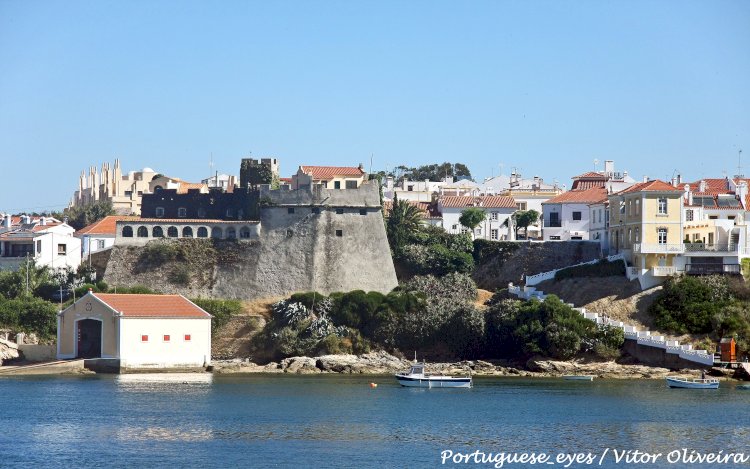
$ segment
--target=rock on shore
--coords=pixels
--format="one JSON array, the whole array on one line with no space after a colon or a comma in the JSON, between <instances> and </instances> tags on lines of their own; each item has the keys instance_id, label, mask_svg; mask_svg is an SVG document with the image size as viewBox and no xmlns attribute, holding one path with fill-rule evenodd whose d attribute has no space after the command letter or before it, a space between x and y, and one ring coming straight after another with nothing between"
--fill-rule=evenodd
<instances>
[{"instance_id":1,"label":"rock on shore","mask_svg":"<svg viewBox=\"0 0 750 469\"><path fill-rule=\"evenodd\" d=\"M19 351L18 353L17 345L12 342L0 339L0 364L1 366L4 360L10 360L15 359L19 357Z\"/></svg>"}]
</instances>

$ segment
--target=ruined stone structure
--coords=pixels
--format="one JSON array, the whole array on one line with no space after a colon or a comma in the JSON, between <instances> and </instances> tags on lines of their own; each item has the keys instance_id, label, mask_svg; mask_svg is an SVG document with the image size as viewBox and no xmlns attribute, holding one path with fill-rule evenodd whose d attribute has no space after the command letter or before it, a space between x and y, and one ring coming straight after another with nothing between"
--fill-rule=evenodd
<instances>
[{"instance_id":1,"label":"ruined stone structure","mask_svg":"<svg viewBox=\"0 0 750 469\"><path fill-rule=\"evenodd\" d=\"M364 290L386 293L398 285L385 232L377 184L368 182L357 189L339 190L316 187L312 190L261 190L260 223L253 224L252 236L246 240L218 240L228 238L226 230L214 239L216 249L232 251L230 256L220 256L221 260L197 267L191 265L191 270L201 270L209 281L192 279L188 284L173 284L169 280L174 264L167 263L159 266L144 266L139 259L143 248L132 246L137 237L137 224L118 223L118 240L126 226L131 226L127 233L135 233L124 242L116 241L105 274L105 280L111 284L123 286L146 285L166 293L179 293L189 297L196 296L247 299L287 295L293 292L314 290L326 294L338 291ZM204 220L184 220L197 226ZM180 222L176 220L160 220L159 223ZM168 242L180 243L179 238Z\"/></svg>"}]
</instances>

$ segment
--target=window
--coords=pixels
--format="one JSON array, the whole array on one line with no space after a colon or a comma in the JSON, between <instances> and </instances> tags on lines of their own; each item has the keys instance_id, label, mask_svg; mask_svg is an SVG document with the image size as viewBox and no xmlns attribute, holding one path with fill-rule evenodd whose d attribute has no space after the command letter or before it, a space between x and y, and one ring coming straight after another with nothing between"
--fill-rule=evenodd
<instances>
[{"instance_id":1,"label":"window","mask_svg":"<svg viewBox=\"0 0 750 469\"><path fill-rule=\"evenodd\" d=\"M408 187L407 185L407 191L413 191L413 187L414 187L413 185L409 185Z\"/></svg>"},{"instance_id":2,"label":"window","mask_svg":"<svg viewBox=\"0 0 750 469\"><path fill-rule=\"evenodd\" d=\"M527 202L518 202L516 205L518 210L522 210L523 211L527 210Z\"/></svg>"},{"instance_id":3,"label":"window","mask_svg":"<svg viewBox=\"0 0 750 469\"><path fill-rule=\"evenodd\" d=\"M548 239L553 240L560 240L560 236L550 236L550 238Z\"/></svg>"},{"instance_id":4,"label":"window","mask_svg":"<svg viewBox=\"0 0 750 469\"><path fill-rule=\"evenodd\" d=\"M574 211L573 213L572 211L572 219L575 221L580 221L582 218L582 212L578 211Z\"/></svg>"},{"instance_id":5,"label":"window","mask_svg":"<svg viewBox=\"0 0 750 469\"><path fill-rule=\"evenodd\" d=\"M497 240L499 239L498 234L498 229L491 229L491 240Z\"/></svg>"},{"instance_id":6,"label":"window","mask_svg":"<svg viewBox=\"0 0 750 469\"><path fill-rule=\"evenodd\" d=\"M480 236L482 233L482 229L480 228L476 228L475 230L475 234L476 236Z\"/></svg>"},{"instance_id":7,"label":"window","mask_svg":"<svg viewBox=\"0 0 750 469\"><path fill-rule=\"evenodd\" d=\"M163 230L160 226L157 226L152 229L152 237L156 238L159 237L164 237Z\"/></svg>"},{"instance_id":8,"label":"window","mask_svg":"<svg viewBox=\"0 0 750 469\"><path fill-rule=\"evenodd\" d=\"M162 207L156 207L155 210L155 216L160 218L164 216L164 208Z\"/></svg>"},{"instance_id":9,"label":"window","mask_svg":"<svg viewBox=\"0 0 750 469\"><path fill-rule=\"evenodd\" d=\"M289 207L288 210L288 214L294 214L295 212L295 208L293 207Z\"/></svg>"},{"instance_id":10,"label":"window","mask_svg":"<svg viewBox=\"0 0 750 469\"><path fill-rule=\"evenodd\" d=\"M191 340L191 335L189 334L185 334L184 337L184 341L186 342L190 342Z\"/></svg>"},{"instance_id":11,"label":"window","mask_svg":"<svg viewBox=\"0 0 750 469\"><path fill-rule=\"evenodd\" d=\"M222 238L223 234L223 232L221 228L217 227L213 227L211 233L211 237L217 239L218 239Z\"/></svg>"},{"instance_id":12,"label":"window","mask_svg":"<svg viewBox=\"0 0 750 469\"><path fill-rule=\"evenodd\" d=\"M184 227L182 232L182 236L185 238L192 238L193 236L193 231L191 227Z\"/></svg>"},{"instance_id":13,"label":"window","mask_svg":"<svg viewBox=\"0 0 750 469\"><path fill-rule=\"evenodd\" d=\"M124 195L127 197L131 197L132 195L132 191L125 191Z\"/></svg>"},{"instance_id":14,"label":"window","mask_svg":"<svg viewBox=\"0 0 750 469\"><path fill-rule=\"evenodd\" d=\"M166 334L164 335L163 336L163 341L166 342L170 342L170 335Z\"/></svg>"},{"instance_id":15,"label":"window","mask_svg":"<svg viewBox=\"0 0 750 469\"><path fill-rule=\"evenodd\" d=\"M624 201L620 201L620 206L619 204L620 210L620 214L624 214L625 212L625 203Z\"/></svg>"},{"instance_id":16,"label":"window","mask_svg":"<svg viewBox=\"0 0 750 469\"><path fill-rule=\"evenodd\" d=\"M179 217L183 218L187 216L187 212L186 208L182 207L181 207L179 208L178 209L178 217Z\"/></svg>"},{"instance_id":17,"label":"window","mask_svg":"<svg viewBox=\"0 0 750 469\"><path fill-rule=\"evenodd\" d=\"M232 208L227 208L225 213L227 218L231 218L234 217L234 212Z\"/></svg>"},{"instance_id":18,"label":"window","mask_svg":"<svg viewBox=\"0 0 750 469\"><path fill-rule=\"evenodd\" d=\"M640 201L641 200L637 199L635 201L635 214L638 215L640 214Z\"/></svg>"},{"instance_id":19,"label":"window","mask_svg":"<svg viewBox=\"0 0 750 469\"><path fill-rule=\"evenodd\" d=\"M357 189L357 181L355 180L347 180L345 184L346 189Z\"/></svg>"},{"instance_id":20,"label":"window","mask_svg":"<svg viewBox=\"0 0 750 469\"><path fill-rule=\"evenodd\" d=\"M200 218L205 218L206 216L206 210L203 208L199 208L197 211L197 216Z\"/></svg>"},{"instance_id":21,"label":"window","mask_svg":"<svg viewBox=\"0 0 750 469\"><path fill-rule=\"evenodd\" d=\"M499 214L498 212L491 212L490 217L490 219L494 221L498 220Z\"/></svg>"},{"instance_id":22,"label":"window","mask_svg":"<svg viewBox=\"0 0 750 469\"><path fill-rule=\"evenodd\" d=\"M38 240L37 243L37 247L36 249L37 253L40 253L42 249L42 244L41 240Z\"/></svg>"},{"instance_id":23,"label":"window","mask_svg":"<svg viewBox=\"0 0 750 469\"><path fill-rule=\"evenodd\" d=\"M667 213L667 199L662 197L657 199L658 210L658 214L661 215L666 215Z\"/></svg>"},{"instance_id":24,"label":"window","mask_svg":"<svg viewBox=\"0 0 750 469\"><path fill-rule=\"evenodd\" d=\"M149 336L147 335L141 335L141 342L148 342Z\"/></svg>"},{"instance_id":25,"label":"window","mask_svg":"<svg viewBox=\"0 0 750 469\"><path fill-rule=\"evenodd\" d=\"M367 210L365 209L360 209L359 212L360 215L365 215L367 214Z\"/></svg>"},{"instance_id":26,"label":"window","mask_svg":"<svg viewBox=\"0 0 750 469\"><path fill-rule=\"evenodd\" d=\"M667 244L667 228L658 228L658 244Z\"/></svg>"},{"instance_id":27,"label":"window","mask_svg":"<svg viewBox=\"0 0 750 469\"><path fill-rule=\"evenodd\" d=\"M289 238L293 237L294 233L292 229L287 229L286 232L286 237Z\"/></svg>"},{"instance_id":28,"label":"window","mask_svg":"<svg viewBox=\"0 0 750 469\"><path fill-rule=\"evenodd\" d=\"M457 224L453 224L452 227L453 230L457 230L458 229L458 225Z\"/></svg>"},{"instance_id":29,"label":"window","mask_svg":"<svg viewBox=\"0 0 750 469\"><path fill-rule=\"evenodd\" d=\"M638 243L640 242L640 232L638 227L636 227L635 230L635 242Z\"/></svg>"},{"instance_id":30,"label":"window","mask_svg":"<svg viewBox=\"0 0 750 469\"><path fill-rule=\"evenodd\" d=\"M97 248L99 250L104 249L105 245L105 241L103 240L96 240Z\"/></svg>"},{"instance_id":31,"label":"window","mask_svg":"<svg viewBox=\"0 0 750 469\"><path fill-rule=\"evenodd\" d=\"M197 231L197 237L201 238L205 238L208 237L208 231L206 227L199 227Z\"/></svg>"},{"instance_id":32,"label":"window","mask_svg":"<svg viewBox=\"0 0 750 469\"><path fill-rule=\"evenodd\" d=\"M694 217L694 213L693 210L686 210L686 218L685 216L686 221L693 221Z\"/></svg>"},{"instance_id":33,"label":"window","mask_svg":"<svg viewBox=\"0 0 750 469\"><path fill-rule=\"evenodd\" d=\"M133 231L131 226L125 226L124 228L123 226L122 235L124 237L132 237L133 235Z\"/></svg>"},{"instance_id":34,"label":"window","mask_svg":"<svg viewBox=\"0 0 750 469\"><path fill-rule=\"evenodd\" d=\"M236 239L236 229L233 227L229 227L226 232L226 238L229 239Z\"/></svg>"},{"instance_id":35,"label":"window","mask_svg":"<svg viewBox=\"0 0 750 469\"><path fill-rule=\"evenodd\" d=\"M146 227L144 226L140 226L137 231L137 236L140 237L148 237L148 231Z\"/></svg>"},{"instance_id":36,"label":"window","mask_svg":"<svg viewBox=\"0 0 750 469\"><path fill-rule=\"evenodd\" d=\"M318 207L312 207L311 211L313 215L314 214L320 214L320 208Z\"/></svg>"},{"instance_id":37,"label":"window","mask_svg":"<svg viewBox=\"0 0 750 469\"><path fill-rule=\"evenodd\" d=\"M58 254L59 255L63 255L63 256L67 254L67 245L65 244L58 244L57 248Z\"/></svg>"},{"instance_id":38,"label":"window","mask_svg":"<svg viewBox=\"0 0 750 469\"><path fill-rule=\"evenodd\" d=\"M245 239L251 238L250 237L250 230L248 227L244 226L240 229L240 238Z\"/></svg>"},{"instance_id":39,"label":"window","mask_svg":"<svg viewBox=\"0 0 750 469\"><path fill-rule=\"evenodd\" d=\"M335 181L334 184L334 189L341 189L341 182L339 181Z\"/></svg>"},{"instance_id":40,"label":"window","mask_svg":"<svg viewBox=\"0 0 750 469\"><path fill-rule=\"evenodd\" d=\"M344 214L344 209L342 208L337 208L336 210L336 214Z\"/></svg>"},{"instance_id":41,"label":"window","mask_svg":"<svg viewBox=\"0 0 750 469\"><path fill-rule=\"evenodd\" d=\"M178 229L174 226L170 226L167 231L168 237L174 238L178 237Z\"/></svg>"},{"instance_id":42,"label":"window","mask_svg":"<svg viewBox=\"0 0 750 469\"><path fill-rule=\"evenodd\" d=\"M342 237L343 235L343 230L337 229L335 232L336 236L338 237Z\"/></svg>"}]
</instances>

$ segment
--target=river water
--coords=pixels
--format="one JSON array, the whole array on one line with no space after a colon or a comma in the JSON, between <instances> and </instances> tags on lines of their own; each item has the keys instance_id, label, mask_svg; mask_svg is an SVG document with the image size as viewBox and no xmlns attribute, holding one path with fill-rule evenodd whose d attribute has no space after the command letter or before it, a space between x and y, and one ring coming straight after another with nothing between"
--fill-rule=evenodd
<instances>
[{"instance_id":1,"label":"river water","mask_svg":"<svg viewBox=\"0 0 750 469\"><path fill-rule=\"evenodd\" d=\"M155 374L0 378L0 467L440 467L443 456L475 453L547 453L555 464L506 464L502 467L565 467L564 455L582 453L581 459L568 467L636 467L615 458L621 450L663 454L654 461L637 467L686 467L683 459L669 463L682 448L700 454L742 452L750 456L750 391L738 391L733 383L722 383L720 390L669 390L662 380L596 380L592 382L574 382L557 379L477 378L473 389L419 389L399 387L393 378L340 375L266 375ZM442 467L492 467L496 464L452 463L450 457ZM690 467L750 467L750 464L698 463Z\"/></svg>"}]
</instances>

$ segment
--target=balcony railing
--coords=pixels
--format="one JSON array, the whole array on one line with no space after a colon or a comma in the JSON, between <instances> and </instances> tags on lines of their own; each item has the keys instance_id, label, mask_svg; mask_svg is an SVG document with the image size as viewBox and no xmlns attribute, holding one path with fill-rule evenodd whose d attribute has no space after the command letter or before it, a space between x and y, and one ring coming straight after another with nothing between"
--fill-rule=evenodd
<instances>
[{"instance_id":1,"label":"balcony railing","mask_svg":"<svg viewBox=\"0 0 750 469\"><path fill-rule=\"evenodd\" d=\"M561 220L551 220L546 223L545 224L546 227L562 227L562 223Z\"/></svg>"},{"instance_id":2,"label":"balcony railing","mask_svg":"<svg viewBox=\"0 0 750 469\"><path fill-rule=\"evenodd\" d=\"M635 243L633 246L633 251L636 253L669 253L680 254L685 251L684 244L673 244L639 243Z\"/></svg>"},{"instance_id":3,"label":"balcony railing","mask_svg":"<svg viewBox=\"0 0 750 469\"><path fill-rule=\"evenodd\" d=\"M721 245L716 244L696 243L684 243L685 248L685 252L737 252L737 245L729 245L725 244Z\"/></svg>"},{"instance_id":4,"label":"balcony railing","mask_svg":"<svg viewBox=\"0 0 750 469\"><path fill-rule=\"evenodd\" d=\"M662 277L674 275L676 272L676 268L672 266L655 266L652 270L652 275L656 277Z\"/></svg>"},{"instance_id":5,"label":"balcony railing","mask_svg":"<svg viewBox=\"0 0 750 469\"><path fill-rule=\"evenodd\" d=\"M726 274L732 275L741 273L741 269L739 264L702 263L697 264L693 263L685 265L685 273L689 275L713 275L717 274L721 275Z\"/></svg>"}]
</instances>

